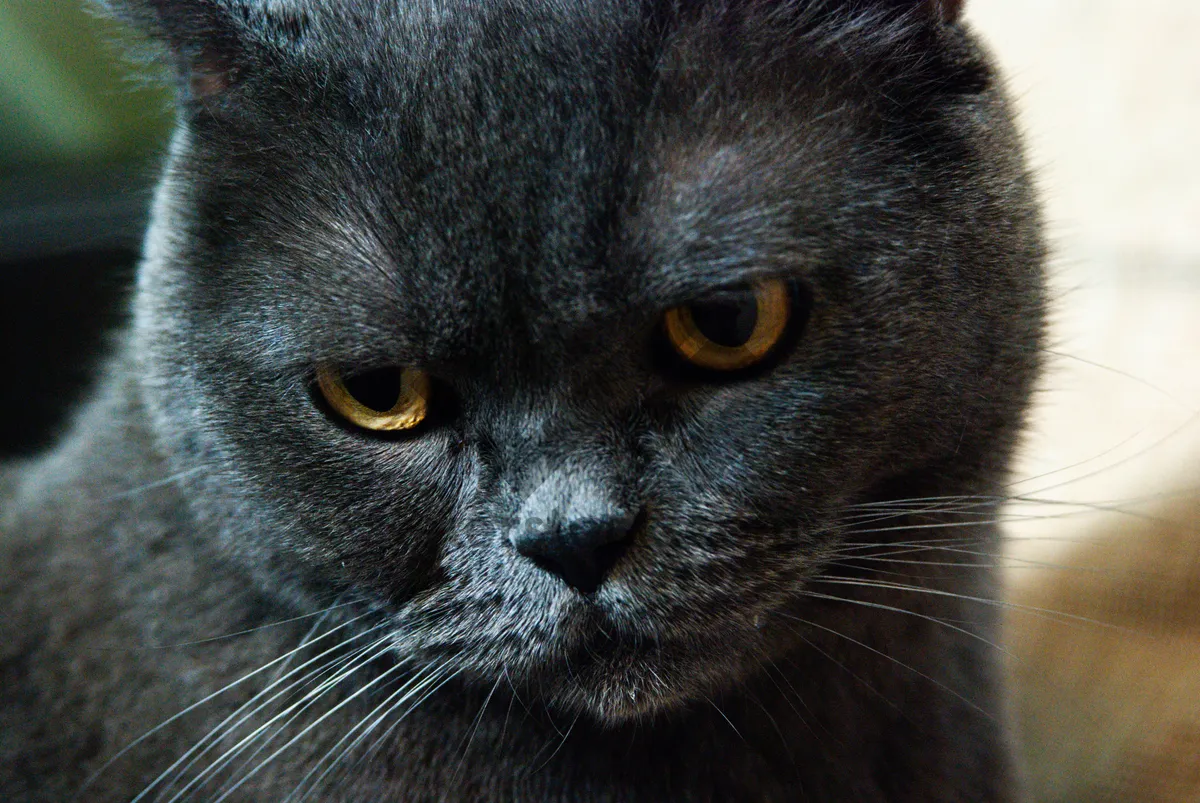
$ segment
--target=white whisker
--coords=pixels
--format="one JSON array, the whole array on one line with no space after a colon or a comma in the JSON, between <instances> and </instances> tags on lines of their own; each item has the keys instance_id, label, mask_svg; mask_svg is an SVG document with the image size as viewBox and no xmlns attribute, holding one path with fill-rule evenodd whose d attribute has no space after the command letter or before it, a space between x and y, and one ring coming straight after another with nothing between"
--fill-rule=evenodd
<instances>
[{"instance_id":1,"label":"white whisker","mask_svg":"<svg viewBox=\"0 0 1200 803\"><path fill-rule=\"evenodd\" d=\"M164 487L203 472L206 467L196 467L146 484L99 499L100 503L105 503L127 499L158 488Z\"/></svg>"},{"instance_id":2,"label":"white whisker","mask_svg":"<svg viewBox=\"0 0 1200 803\"><path fill-rule=\"evenodd\" d=\"M454 777L456 780L465 762L468 754L488 706L495 693L503 680L503 675L497 677L489 692L481 706L480 710L474 719L464 744L461 749L461 756L458 769L457 768Z\"/></svg>"},{"instance_id":3,"label":"white whisker","mask_svg":"<svg viewBox=\"0 0 1200 803\"><path fill-rule=\"evenodd\" d=\"M428 690L399 717L368 747L354 764L347 768L347 772L352 772L378 750L385 740L395 731L408 715L421 706L424 702L450 682L460 673L462 669L457 669L438 678L434 678L429 685L422 685ZM396 703L386 711L381 719L386 719L398 708L406 702L407 698ZM437 684L430 688L433 683Z\"/></svg>"},{"instance_id":4,"label":"white whisker","mask_svg":"<svg viewBox=\"0 0 1200 803\"><path fill-rule=\"evenodd\" d=\"M281 697L307 684L331 666L335 666L344 659L336 659L330 663L320 664L268 697L266 695L289 678L304 671L308 667L345 648L346 644L375 630L378 626L353 636L347 641L337 643L285 674L273 680L223 719L183 754L144 790L139 797L160 785L163 792L174 787L186 771L219 743L222 734L231 733L260 711ZM174 779L162 786L168 775L173 775ZM296 655L297 650L292 650L286 656ZM130 803L136 803L137 797Z\"/></svg>"},{"instance_id":5,"label":"white whisker","mask_svg":"<svg viewBox=\"0 0 1200 803\"><path fill-rule=\"evenodd\" d=\"M780 614L785 617L821 630L848 641L869 651L915 674L951 695L988 719L994 721L995 717L980 706L948 686L911 666L871 646L840 632L793 615Z\"/></svg>"},{"instance_id":6,"label":"white whisker","mask_svg":"<svg viewBox=\"0 0 1200 803\"><path fill-rule=\"evenodd\" d=\"M302 803L316 790L327 775L337 767L344 758L366 739L391 712L425 688L439 676L442 667L427 665L419 669L351 728L317 761L312 766L283 803L295 800ZM328 765L309 786L310 779L327 761ZM334 760L329 760L342 745L346 745ZM306 786L310 787L299 799L295 798Z\"/></svg>"},{"instance_id":7,"label":"white whisker","mask_svg":"<svg viewBox=\"0 0 1200 803\"><path fill-rule=\"evenodd\" d=\"M228 692L259 674L288 659L293 655L304 648L303 644L235 680L171 716L124 747L97 769L80 788L73 800L78 801L80 797L106 770L127 753L171 724L223 694ZM313 641L319 641L365 617L366 614L354 618L336 627ZM135 803L143 795L139 795L130 803Z\"/></svg>"},{"instance_id":8,"label":"white whisker","mask_svg":"<svg viewBox=\"0 0 1200 803\"><path fill-rule=\"evenodd\" d=\"M306 713L323 695L347 677L368 664L382 653L368 654L380 645L380 641L356 648L351 652L313 670L274 696L270 702L286 695L292 696L292 702L283 710L252 732L251 737L257 737L270 729L270 734L259 740L253 751L243 758L237 768L227 773L226 785L247 767L282 734ZM245 749L238 748L227 753L212 764L207 772L214 774L229 766ZM231 733L248 721L259 711L266 707L264 703L229 729ZM305 688L311 689L298 698L294 694Z\"/></svg>"},{"instance_id":9,"label":"white whisker","mask_svg":"<svg viewBox=\"0 0 1200 803\"><path fill-rule=\"evenodd\" d=\"M260 772L263 768L305 736L322 722L401 668L403 664L397 664L379 674L319 717L263 760L252 770L244 775L235 783L223 791L212 803L220 803L225 800L235 791ZM377 657L377 654L361 664L346 672L336 680L327 684L326 689L331 688Z\"/></svg>"},{"instance_id":10,"label":"white whisker","mask_svg":"<svg viewBox=\"0 0 1200 803\"><path fill-rule=\"evenodd\" d=\"M958 632L982 643L1004 654L1008 654L1006 649L976 633L936 617L885 604L835 596L807 590L803 590L798 593L808 597L862 606L876 609L889 611L921 619Z\"/></svg>"},{"instance_id":11,"label":"white whisker","mask_svg":"<svg viewBox=\"0 0 1200 803\"><path fill-rule=\"evenodd\" d=\"M942 590L883 581L865 580L823 576L812 580L815 582L902 591L954 598L1008 610L1018 611L1037 615L1042 618L1061 623L1079 622L1119 631L1127 629L1090 618L1052 610L1022 605L1005 601L956 593Z\"/></svg>"}]
</instances>

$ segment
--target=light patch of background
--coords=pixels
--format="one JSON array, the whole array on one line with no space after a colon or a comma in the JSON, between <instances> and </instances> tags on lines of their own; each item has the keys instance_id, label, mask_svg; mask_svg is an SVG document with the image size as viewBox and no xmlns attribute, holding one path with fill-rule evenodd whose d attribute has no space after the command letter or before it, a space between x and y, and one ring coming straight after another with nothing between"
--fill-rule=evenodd
<instances>
[{"instance_id":1,"label":"light patch of background","mask_svg":"<svg viewBox=\"0 0 1200 803\"><path fill-rule=\"evenodd\" d=\"M993 48L1007 74L1045 201L1052 250L1053 317L1048 368L1016 475L1019 494L1082 505L1013 506L1013 517L1049 516L1011 524L1013 555L1046 558L1095 526L1097 513L1090 506L1132 508L1155 495L1200 486L1200 4L1194 0L967 0L967 19Z\"/></svg>"}]
</instances>

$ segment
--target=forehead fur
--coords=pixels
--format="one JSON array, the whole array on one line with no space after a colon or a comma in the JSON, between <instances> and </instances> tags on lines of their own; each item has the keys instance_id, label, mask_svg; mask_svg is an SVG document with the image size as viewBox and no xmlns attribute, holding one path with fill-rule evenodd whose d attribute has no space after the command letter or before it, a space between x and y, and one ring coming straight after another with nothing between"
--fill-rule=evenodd
<instances>
[{"instance_id":1,"label":"forehead fur","mask_svg":"<svg viewBox=\"0 0 1200 803\"><path fill-rule=\"evenodd\" d=\"M577 349L573 332L596 332L601 314L614 326L629 314L651 320L662 307L741 277L746 268L782 273L795 266L779 262L803 250L797 221L829 219L843 199L864 207L863 186L852 200L829 196L856 157L864 170L880 162L855 153L856 137L888 116L917 119L972 66L946 58L937 32L919 19L836 3L706 4L687 11L609 0L575 3L320 3L294 2L202 4L234 45L221 56L237 70L226 94L188 106L193 150L178 168L193 176L201 220L220 221L222 282L237 265L272 248L275 267L264 286L276 295L290 283L299 297L333 305L321 319L346 319L342 296L380 298L374 307L360 301L358 337L376 321L421 321L428 336L416 350L436 354L479 342ZM876 129L869 141L877 152L887 140ZM359 293L330 292L350 281Z\"/></svg>"}]
</instances>

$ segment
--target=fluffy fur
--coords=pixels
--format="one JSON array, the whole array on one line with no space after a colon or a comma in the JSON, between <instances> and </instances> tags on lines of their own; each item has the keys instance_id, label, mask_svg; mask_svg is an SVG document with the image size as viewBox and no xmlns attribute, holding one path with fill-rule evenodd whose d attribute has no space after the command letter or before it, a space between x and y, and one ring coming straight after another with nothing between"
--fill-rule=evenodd
<instances>
[{"instance_id":1,"label":"fluffy fur","mask_svg":"<svg viewBox=\"0 0 1200 803\"><path fill-rule=\"evenodd\" d=\"M677 800L1002 801L1016 798L997 660L989 558L948 566L918 551L898 565L883 560L927 534L995 547L994 513L1037 365L1042 301L1039 221L1006 106L987 58L957 21L958 4L906 2L587 3L148 0L116 8L159 42L179 77L180 119L155 206L129 334L100 391L55 452L5 475L4 714L0 787L6 800L124 799L293 800ZM655 349L664 310L761 275L787 278L803 289L813 313L787 352L765 369L720 382L679 373ZM315 397L312 370L323 361L345 368L419 364L436 378L435 421L412 437L378 440L339 424ZM597 591L584 596L512 550L510 535L546 483L535 518L567 524L585 500L640 515L632 544Z\"/></svg>"}]
</instances>

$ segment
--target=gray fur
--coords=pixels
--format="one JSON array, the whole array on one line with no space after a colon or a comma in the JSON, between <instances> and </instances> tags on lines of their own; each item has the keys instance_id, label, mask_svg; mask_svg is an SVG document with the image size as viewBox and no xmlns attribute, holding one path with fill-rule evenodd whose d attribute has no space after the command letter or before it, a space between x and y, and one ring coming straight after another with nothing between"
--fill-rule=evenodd
<instances>
[{"instance_id":1,"label":"gray fur","mask_svg":"<svg viewBox=\"0 0 1200 803\"><path fill-rule=\"evenodd\" d=\"M350 675L209 777L199 773L295 698L282 696L226 729L233 736L183 768L178 785L199 800L267 801L304 789L321 801L1006 801L1018 798L1006 742L993 609L994 514L1036 369L1042 322L1042 250L1036 206L1006 105L988 60L955 17L960 4L889 1L736 3L356 2L348 0L133 0L113 6L159 42L180 79L180 121L155 206L130 331L95 397L54 452L0 475L4 539L0 797L7 801L173 799L157 775L272 681L340 642L340 653L386 638ZM756 275L789 277L812 299L812 317L770 368L720 383L675 372L653 348L663 310ZM409 438L377 440L338 424L313 399L313 366L330 359L344 366L421 365L437 378L444 414ZM596 592L583 595L513 549L530 520L644 512L628 549ZM913 551L902 567L844 559L845 543L912 543L933 522L937 539L968 539L978 557ZM973 508L899 515L855 533L855 504L968 497ZM340 741L410 678L421 693L393 712L339 763ZM830 575L887 582L886 568L932 593L821 584ZM145 731L305 642L302 650L136 742Z\"/></svg>"}]
</instances>

